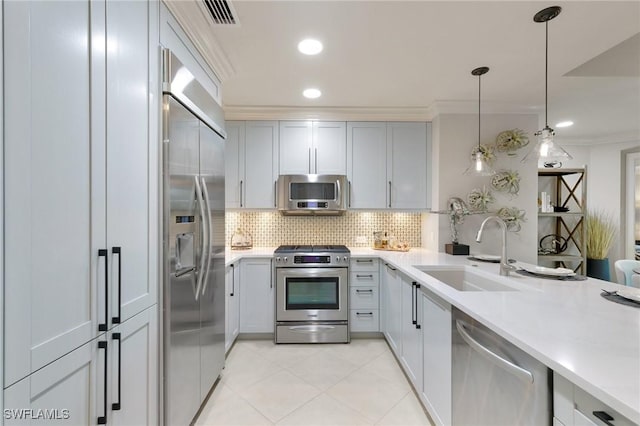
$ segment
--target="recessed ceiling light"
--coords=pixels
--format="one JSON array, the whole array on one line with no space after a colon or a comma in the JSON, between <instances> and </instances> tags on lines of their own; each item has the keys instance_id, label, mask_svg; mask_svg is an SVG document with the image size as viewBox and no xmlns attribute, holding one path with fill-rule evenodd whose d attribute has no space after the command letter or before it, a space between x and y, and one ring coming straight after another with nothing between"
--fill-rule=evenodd
<instances>
[{"instance_id":1,"label":"recessed ceiling light","mask_svg":"<svg viewBox=\"0 0 640 426\"><path fill-rule=\"evenodd\" d=\"M310 89L305 89L303 92L303 96L310 99L314 99L320 97L322 93L321 92L319 89L313 88L308 88Z\"/></svg>"},{"instance_id":2,"label":"recessed ceiling light","mask_svg":"<svg viewBox=\"0 0 640 426\"><path fill-rule=\"evenodd\" d=\"M560 128L569 127L573 125L575 123L572 121L563 121L556 124L556 127Z\"/></svg>"},{"instance_id":3,"label":"recessed ceiling light","mask_svg":"<svg viewBox=\"0 0 640 426\"><path fill-rule=\"evenodd\" d=\"M298 50L302 53L308 55L315 55L319 53L323 50L323 46L321 42L317 40L313 39L306 39L299 42L298 46Z\"/></svg>"}]
</instances>

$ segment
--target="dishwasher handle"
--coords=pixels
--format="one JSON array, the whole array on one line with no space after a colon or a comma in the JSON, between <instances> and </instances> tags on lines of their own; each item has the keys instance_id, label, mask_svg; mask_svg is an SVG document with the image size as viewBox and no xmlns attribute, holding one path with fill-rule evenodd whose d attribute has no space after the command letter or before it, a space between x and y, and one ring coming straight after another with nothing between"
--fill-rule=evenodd
<instances>
[{"instance_id":1,"label":"dishwasher handle","mask_svg":"<svg viewBox=\"0 0 640 426\"><path fill-rule=\"evenodd\" d=\"M530 383L534 383L534 377L531 372L520 367L508 360L496 354L483 346L470 336L465 327L466 324L460 320L456 320L456 328L460 335L467 344L479 354L494 364L513 374L513 375L526 382Z\"/></svg>"}]
</instances>

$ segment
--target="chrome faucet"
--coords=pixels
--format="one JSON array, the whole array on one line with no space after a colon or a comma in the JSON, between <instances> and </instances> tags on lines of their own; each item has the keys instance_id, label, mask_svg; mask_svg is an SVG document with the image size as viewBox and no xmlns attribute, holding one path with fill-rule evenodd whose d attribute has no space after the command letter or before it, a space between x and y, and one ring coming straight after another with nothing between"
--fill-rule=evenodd
<instances>
[{"instance_id":1,"label":"chrome faucet","mask_svg":"<svg viewBox=\"0 0 640 426\"><path fill-rule=\"evenodd\" d=\"M481 242L483 230L487 222L494 221L498 223L502 231L502 252L500 264L500 275L509 276L510 271L515 271L517 268L509 264L507 254L507 227L505 222L500 218L496 216L489 216L483 221L477 234L476 241Z\"/></svg>"}]
</instances>

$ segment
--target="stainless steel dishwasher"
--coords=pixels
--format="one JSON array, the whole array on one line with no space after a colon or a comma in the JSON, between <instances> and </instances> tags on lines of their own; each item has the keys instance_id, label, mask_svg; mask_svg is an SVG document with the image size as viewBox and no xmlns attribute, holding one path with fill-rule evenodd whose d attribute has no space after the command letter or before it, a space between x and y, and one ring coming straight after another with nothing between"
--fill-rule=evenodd
<instances>
[{"instance_id":1,"label":"stainless steel dishwasher","mask_svg":"<svg viewBox=\"0 0 640 426\"><path fill-rule=\"evenodd\" d=\"M480 426L551 425L552 419L552 386L551 371L546 366L459 310L454 308L452 319L452 424L457 426L466 425Z\"/></svg>"}]
</instances>

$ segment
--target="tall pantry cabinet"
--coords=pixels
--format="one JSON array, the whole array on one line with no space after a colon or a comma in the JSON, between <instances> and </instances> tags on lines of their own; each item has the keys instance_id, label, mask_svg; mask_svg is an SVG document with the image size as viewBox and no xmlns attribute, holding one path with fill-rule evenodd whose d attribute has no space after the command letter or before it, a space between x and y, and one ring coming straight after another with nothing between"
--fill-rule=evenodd
<instances>
[{"instance_id":1,"label":"tall pantry cabinet","mask_svg":"<svg viewBox=\"0 0 640 426\"><path fill-rule=\"evenodd\" d=\"M4 42L4 204L4 409L48 409L47 414L70 424L157 424L157 271L158 181L157 159L159 79L158 39L159 3L154 1L97 1L64 2L5 2L2 22ZM21 423L19 419L5 417L5 424ZM28 412L21 422L31 424Z\"/></svg>"}]
</instances>

